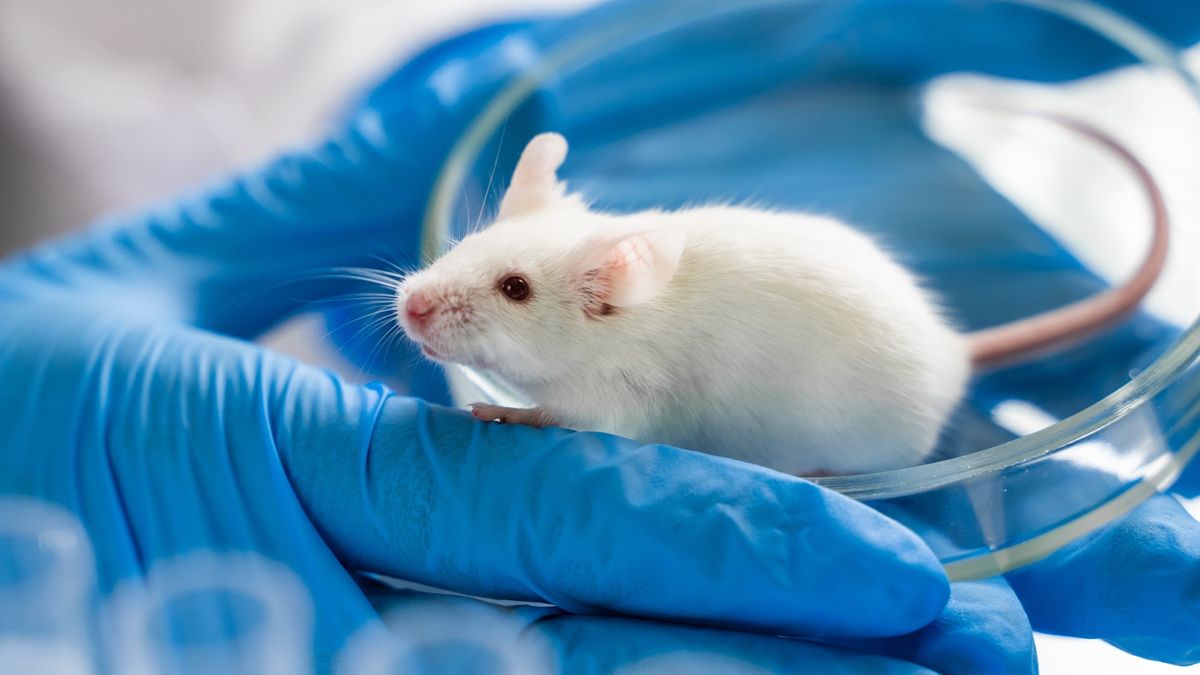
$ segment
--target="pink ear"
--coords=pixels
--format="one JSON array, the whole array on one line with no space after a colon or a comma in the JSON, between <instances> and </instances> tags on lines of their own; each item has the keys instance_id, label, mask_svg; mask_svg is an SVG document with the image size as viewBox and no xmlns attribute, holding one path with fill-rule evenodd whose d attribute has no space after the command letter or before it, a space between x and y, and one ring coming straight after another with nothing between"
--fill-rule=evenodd
<instances>
[{"instance_id":1,"label":"pink ear","mask_svg":"<svg viewBox=\"0 0 1200 675\"><path fill-rule=\"evenodd\" d=\"M595 278L599 286L595 290L596 300L617 307L629 307L646 302L663 291L676 273L686 240L683 227L663 227L638 231L617 237L600 237L593 244L590 259L600 263L595 268Z\"/></svg>"},{"instance_id":2,"label":"pink ear","mask_svg":"<svg viewBox=\"0 0 1200 675\"><path fill-rule=\"evenodd\" d=\"M564 188L557 178L557 171L565 160L568 148L565 138L558 133L548 132L537 135L530 140L523 151L513 174L511 182L501 202L498 217L505 218L532 212L548 205L564 195Z\"/></svg>"}]
</instances>

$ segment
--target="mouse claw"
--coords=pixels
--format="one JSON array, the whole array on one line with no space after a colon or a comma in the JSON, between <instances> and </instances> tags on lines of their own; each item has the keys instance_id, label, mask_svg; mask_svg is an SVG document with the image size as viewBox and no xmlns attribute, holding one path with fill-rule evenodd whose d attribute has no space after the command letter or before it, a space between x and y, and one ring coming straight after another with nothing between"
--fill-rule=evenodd
<instances>
[{"instance_id":1,"label":"mouse claw","mask_svg":"<svg viewBox=\"0 0 1200 675\"><path fill-rule=\"evenodd\" d=\"M497 421L504 422L503 415L509 409L484 403L477 402L469 404L472 416L476 419L484 421Z\"/></svg>"}]
</instances>

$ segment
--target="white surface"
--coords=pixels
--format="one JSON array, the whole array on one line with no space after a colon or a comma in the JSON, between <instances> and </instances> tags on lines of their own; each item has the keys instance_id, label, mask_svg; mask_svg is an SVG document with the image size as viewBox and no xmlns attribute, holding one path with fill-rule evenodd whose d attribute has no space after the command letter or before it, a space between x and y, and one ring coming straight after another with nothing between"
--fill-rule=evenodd
<instances>
[{"instance_id":1,"label":"white surface","mask_svg":"<svg viewBox=\"0 0 1200 675\"><path fill-rule=\"evenodd\" d=\"M131 207L189 186L221 171L260 160L280 147L311 136L345 97L419 47L453 31L512 13L588 5L591 0L442 0L433 3L380 0L115 0L4 0L0 2L0 122L14 142L0 166L11 173L0 174L11 193L0 200L0 252L79 224L105 210ZM1200 224L1200 164L1195 159L1200 137L1179 138L1162 134L1164 109L1150 106L1159 100L1142 94L1146 83L1120 75L1073 87L1066 102L1099 115L1154 166L1161 166L1173 210L1180 222ZM1185 669L1142 661L1101 643L1038 635L1042 673L1174 673ZM1181 316L1181 293L1194 290L1198 268L1175 267L1169 273L1171 281L1154 296L1155 308L1166 316ZM1039 177L1051 181L1042 194L1050 198L1093 183L1095 176L1083 165L1077 172ZM1130 263L1130 252L1084 246L1085 257L1117 277ZM1061 201L1021 204L1038 215L1087 215L1086 205ZM1200 247L1195 227L1176 239L1176 247ZM1139 233L1129 231L1136 252Z\"/></svg>"},{"instance_id":2,"label":"white surface","mask_svg":"<svg viewBox=\"0 0 1200 675\"><path fill-rule=\"evenodd\" d=\"M1178 81L1130 67L1061 86L999 80L975 75L954 75L938 79L926 94L931 112L925 124L932 137L966 158L998 190L1069 247L1087 266L1116 283L1130 275L1144 258L1151 232L1150 205L1126 163L1095 143L1061 129L1060 125L1029 120L1013 125L1014 116L973 112L939 115L940 110L953 111L973 102L1068 114L1112 135L1147 165L1162 191L1172 220L1171 250L1162 275L1147 299L1148 309L1183 326L1195 320L1200 294L1200 196L1193 186L1200 184L1200 165L1191 149L1200 147L1200 109Z\"/></svg>"},{"instance_id":3,"label":"white surface","mask_svg":"<svg viewBox=\"0 0 1200 675\"><path fill-rule=\"evenodd\" d=\"M1035 633L1041 675L1171 675L1200 672L1200 666L1182 667L1139 659L1103 642L1091 640L1082 640Z\"/></svg>"}]
</instances>

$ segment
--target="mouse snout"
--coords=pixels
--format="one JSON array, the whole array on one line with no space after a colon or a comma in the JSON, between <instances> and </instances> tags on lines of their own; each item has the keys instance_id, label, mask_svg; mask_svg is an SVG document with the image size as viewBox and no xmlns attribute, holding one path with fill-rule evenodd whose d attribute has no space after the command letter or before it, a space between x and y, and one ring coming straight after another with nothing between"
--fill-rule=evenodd
<instances>
[{"instance_id":1,"label":"mouse snout","mask_svg":"<svg viewBox=\"0 0 1200 675\"><path fill-rule=\"evenodd\" d=\"M406 299L404 308L406 317L413 326L419 328L424 328L436 310L436 304L431 294L427 290L419 289L410 293Z\"/></svg>"},{"instance_id":2,"label":"mouse snout","mask_svg":"<svg viewBox=\"0 0 1200 675\"><path fill-rule=\"evenodd\" d=\"M460 332L471 320L473 313L469 295L460 289L448 285L423 283L406 288L397 304L396 311L404 329L410 337L423 344L452 342L462 336Z\"/></svg>"}]
</instances>

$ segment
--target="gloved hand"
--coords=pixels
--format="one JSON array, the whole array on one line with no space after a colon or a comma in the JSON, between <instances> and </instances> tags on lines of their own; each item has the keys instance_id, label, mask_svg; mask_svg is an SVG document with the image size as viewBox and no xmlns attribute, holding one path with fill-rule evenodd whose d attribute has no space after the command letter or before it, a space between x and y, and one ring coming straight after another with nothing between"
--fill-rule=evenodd
<instances>
[{"instance_id":1,"label":"gloved hand","mask_svg":"<svg viewBox=\"0 0 1200 675\"><path fill-rule=\"evenodd\" d=\"M26 537L0 536L0 583L18 588L46 554L93 549L96 589L67 593L92 565L81 553L72 574L48 584L88 613L75 646L103 672L299 672L309 643L317 671L390 653L376 607L387 607L394 640L424 638L431 609L395 614L419 596L365 593L354 573L371 572L486 597L549 602L559 609L507 609L523 624L508 634L454 620L417 662L480 664L483 636L509 636L518 653L527 639L549 644L549 659L569 670L611 670L688 650L765 669L916 671L913 663L739 631L845 640L948 672L1032 669L1028 627L1007 590L984 584L957 589L947 609L947 582L931 553L914 534L863 505L798 479L732 461L601 435L478 423L467 415L373 386L358 386L245 341L301 309L298 300L332 296L346 289L317 278L298 291L291 282L331 268L362 264L380 241L414 264L417 223L433 172L467 119L497 86L538 56L522 31L509 25L466 36L416 60L326 142L141 214L114 217L80 234L18 255L0 266L0 494L37 500L5 502L10 523L59 523ZM24 669L19 651L50 631L58 596L0 592L0 630L13 648L4 662ZM80 520L82 532L72 530L56 507ZM634 615L642 619L582 617L576 613Z\"/></svg>"}]
</instances>

